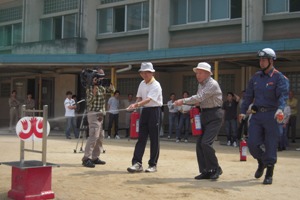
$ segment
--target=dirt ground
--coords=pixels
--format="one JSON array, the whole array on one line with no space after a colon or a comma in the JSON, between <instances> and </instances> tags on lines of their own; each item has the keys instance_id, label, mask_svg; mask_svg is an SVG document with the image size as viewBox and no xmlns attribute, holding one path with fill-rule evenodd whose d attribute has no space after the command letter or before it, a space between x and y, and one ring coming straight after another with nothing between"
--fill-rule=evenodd
<instances>
[{"instance_id":1,"label":"dirt ground","mask_svg":"<svg viewBox=\"0 0 300 200\"><path fill-rule=\"evenodd\" d=\"M47 162L58 164L61 167L52 167L52 189L55 194L55 199L60 200L67 200L120 199L124 200L131 199L163 199L186 199L195 200L203 199L226 200L241 199L245 200L292 199L299 199L300 175L300 152L294 150L296 146L287 151L278 152L278 162L275 169L272 185L262 185L263 178L255 180L254 175L257 165L256 161L252 157L248 155L246 163L239 161L239 153L238 148L230 147L221 144L218 140L214 144L223 173L217 181L205 180L195 180L194 177L199 174L197 165L194 142L186 143L177 143L165 139L161 141L161 149L157 173L145 173L129 174L126 170L131 164L131 160L136 140L129 140L125 139L117 140L113 139L105 140L105 145L106 153L101 155L101 159L105 160L108 164L91 168L82 167L81 163L82 153L77 148L77 153L72 152L76 146L77 139L67 140L62 136L51 136L51 132L48 139L47 154ZM0 163L4 162L19 161L20 142L16 135L0 135L0 152L1 150ZM7 194L11 187L11 167L6 165L0 165L0 200L8 199ZM25 160L41 160L41 155L33 153L25 152ZM145 152L143 163L143 167L146 168L149 157L149 144ZM39 150L41 146L41 142L34 142L34 149ZM27 142L25 147L32 148L32 144Z\"/></svg>"}]
</instances>

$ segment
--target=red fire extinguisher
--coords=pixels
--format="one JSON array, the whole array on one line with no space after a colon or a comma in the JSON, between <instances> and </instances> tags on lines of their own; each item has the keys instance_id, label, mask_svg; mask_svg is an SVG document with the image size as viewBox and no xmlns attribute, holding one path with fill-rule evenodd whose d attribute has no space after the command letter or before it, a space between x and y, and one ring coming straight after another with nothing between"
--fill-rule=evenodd
<instances>
[{"instance_id":1,"label":"red fire extinguisher","mask_svg":"<svg viewBox=\"0 0 300 200\"><path fill-rule=\"evenodd\" d=\"M135 111L131 113L130 130L130 138L134 139L138 138L139 128L139 121L140 115L135 109Z\"/></svg>"},{"instance_id":2,"label":"red fire extinguisher","mask_svg":"<svg viewBox=\"0 0 300 200\"><path fill-rule=\"evenodd\" d=\"M246 161L247 159L247 148L248 150L246 139L245 141L244 139L240 141L240 161Z\"/></svg>"},{"instance_id":3,"label":"red fire extinguisher","mask_svg":"<svg viewBox=\"0 0 300 200\"><path fill-rule=\"evenodd\" d=\"M197 135L201 135L202 133L201 123L200 118L200 113L198 108L194 107L190 110L190 117L192 128L192 135L197 136Z\"/></svg>"}]
</instances>

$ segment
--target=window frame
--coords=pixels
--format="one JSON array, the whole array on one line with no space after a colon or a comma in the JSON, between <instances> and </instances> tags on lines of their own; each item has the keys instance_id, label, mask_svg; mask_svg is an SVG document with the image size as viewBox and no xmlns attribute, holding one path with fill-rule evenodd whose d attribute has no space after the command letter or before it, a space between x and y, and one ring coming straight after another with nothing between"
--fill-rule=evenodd
<instances>
[{"instance_id":1,"label":"window frame","mask_svg":"<svg viewBox=\"0 0 300 200\"><path fill-rule=\"evenodd\" d=\"M78 37L78 13L71 13L69 14L61 15L44 18L41 18L40 21L40 41L55 40L66 39L70 38L74 38ZM74 16L74 36L72 37L66 37L65 34L65 17L68 16ZM43 20L50 20L50 29L51 29L50 34L50 39L43 39L43 25L42 27ZM55 22L54 24L55 19L57 19L59 18L61 19L60 34L60 38L56 38L55 33ZM48 28L49 30L49 27L47 27Z\"/></svg>"},{"instance_id":2,"label":"window frame","mask_svg":"<svg viewBox=\"0 0 300 200\"><path fill-rule=\"evenodd\" d=\"M235 3L231 0L226 0L228 5L227 7L228 7L226 12L228 17L224 18L214 19L212 19L212 0L205 0L205 20L199 21L190 21L189 16L191 15L191 11L189 9L189 5L191 1L192 0L183 0L181 1L185 1L185 18L183 23L179 23L178 21L171 21L175 18L173 16L175 11L173 10L179 5L175 5L175 2L171 2L170 8L171 14L170 25L172 26L176 26L194 24L200 24L212 22L225 21L229 21L239 19L243 18L242 17L242 11L241 12L240 11L241 15L240 17L232 17L232 3ZM221 0L223 1L225 0ZM242 6L241 9L242 10Z\"/></svg>"},{"instance_id":3,"label":"window frame","mask_svg":"<svg viewBox=\"0 0 300 200\"><path fill-rule=\"evenodd\" d=\"M12 46L16 44L22 43L22 35L23 31L22 26L22 22L17 22L19 23L8 24L1 26L0 26L3 32L3 34L5 30L3 30L5 27L7 31L9 28L9 34L6 35L6 39L8 39L4 45L4 40L3 40L1 44L0 42L0 47L7 47ZM16 41L15 33L16 31L16 27L17 25L20 26L20 36L19 41L20 42ZM2 43L3 45L1 45ZM3 35L4 37L4 34Z\"/></svg>"},{"instance_id":4,"label":"window frame","mask_svg":"<svg viewBox=\"0 0 300 200\"><path fill-rule=\"evenodd\" d=\"M290 8L291 4L290 1L292 0L284 0L285 1L284 5L285 3L285 7L284 11L278 12L269 12L267 11L268 7L268 3L272 3L267 1L273 1L271 0L264 0L264 14L267 15L271 15L286 14L300 13L300 7L298 11L291 11L293 12L289 11L292 9ZM284 1L282 0L280 0L282 1Z\"/></svg>"},{"instance_id":5,"label":"window frame","mask_svg":"<svg viewBox=\"0 0 300 200\"><path fill-rule=\"evenodd\" d=\"M142 1L140 2L130 3L112 6L107 6L98 8L97 11L97 36L101 36L109 34L129 33L132 32L147 30L149 29L149 13L149 9L146 11L145 7L146 8L149 8L149 1ZM129 30L128 19L128 7L132 5L139 5L141 11L139 24L140 22L140 27L139 29ZM123 21L124 29L123 31L116 31L116 9L124 7L124 17ZM105 23L106 29L105 27L106 32L103 32L103 27L101 27L102 16L101 11L104 11L109 14L105 14ZM145 13L147 13L148 15L147 19L146 20L148 20L146 27L145 26L145 17L146 17ZM108 20L112 21L110 24ZM145 4L148 4L148 6L145 6ZM108 18L111 17L111 19Z\"/></svg>"}]
</instances>

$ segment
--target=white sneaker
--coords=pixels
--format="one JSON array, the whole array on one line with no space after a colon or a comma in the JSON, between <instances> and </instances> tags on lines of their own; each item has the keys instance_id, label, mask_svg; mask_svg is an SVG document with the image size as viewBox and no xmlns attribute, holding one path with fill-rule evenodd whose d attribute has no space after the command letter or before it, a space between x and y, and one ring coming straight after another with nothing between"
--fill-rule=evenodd
<instances>
[{"instance_id":1,"label":"white sneaker","mask_svg":"<svg viewBox=\"0 0 300 200\"><path fill-rule=\"evenodd\" d=\"M177 138L176 143L179 143L181 141L178 139Z\"/></svg>"},{"instance_id":2,"label":"white sneaker","mask_svg":"<svg viewBox=\"0 0 300 200\"><path fill-rule=\"evenodd\" d=\"M146 172L156 172L157 170L156 166L151 166L153 167L149 166L145 171Z\"/></svg>"},{"instance_id":3,"label":"white sneaker","mask_svg":"<svg viewBox=\"0 0 300 200\"><path fill-rule=\"evenodd\" d=\"M172 136L168 136L168 139L172 138L170 137Z\"/></svg>"},{"instance_id":4,"label":"white sneaker","mask_svg":"<svg viewBox=\"0 0 300 200\"><path fill-rule=\"evenodd\" d=\"M237 143L235 142L233 142L233 147L237 147Z\"/></svg>"},{"instance_id":5,"label":"white sneaker","mask_svg":"<svg viewBox=\"0 0 300 200\"><path fill-rule=\"evenodd\" d=\"M138 162L136 163L130 167L127 168L127 171L131 173L140 172L144 171L143 170L142 164Z\"/></svg>"},{"instance_id":6,"label":"white sneaker","mask_svg":"<svg viewBox=\"0 0 300 200\"><path fill-rule=\"evenodd\" d=\"M231 142L229 140L227 143L227 146L231 146Z\"/></svg>"},{"instance_id":7,"label":"white sneaker","mask_svg":"<svg viewBox=\"0 0 300 200\"><path fill-rule=\"evenodd\" d=\"M296 148L296 151L300 151L300 148Z\"/></svg>"},{"instance_id":8,"label":"white sneaker","mask_svg":"<svg viewBox=\"0 0 300 200\"><path fill-rule=\"evenodd\" d=\"M188 140L186 139L183 141L186 143L188 143Z\"/></svg>"},{"instance_id":9,"label":"white sneaker","mask_svg":"<svg viewBox=\"0 0 300 200\"><path fill-rule=\"evenodd\" d=\"M110 139L112 137L108 136L107 135L107 139Z\"/></svg>"},{"instance_id":10,"label":"white sneaker","mask_svg":"<svg viewBox=\"0 0 300 200\"><path fill-rule=\"evenodd\" d=\"M120 139L119 135L117 135L116 134L115 139Z\"/></svg>"}]
</instances>

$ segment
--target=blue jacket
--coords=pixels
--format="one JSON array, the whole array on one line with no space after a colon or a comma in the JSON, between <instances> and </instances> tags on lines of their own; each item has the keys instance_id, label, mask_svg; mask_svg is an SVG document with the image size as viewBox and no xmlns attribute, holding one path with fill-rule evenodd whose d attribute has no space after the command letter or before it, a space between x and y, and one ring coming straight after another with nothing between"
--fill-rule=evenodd
<instances>
[{"instance_id":1,"label":"blue jacket","mask_svg":"<svg viewBox=\"0 0 300 200\"><path fill-rule=\"evenodd\" d=\"M260 107L273 108L282 109L283 111L286 104L286 100L288 99L289 83L288 79L280 72L273 67L268 74L264 74L264 72L260 70L261 71L256 72L250 80L247 87L246 91L244 95L244 100L241 107L241 114L245 114L249 106L253 101L253 105Z\"/></svg>"}]
</instances>

